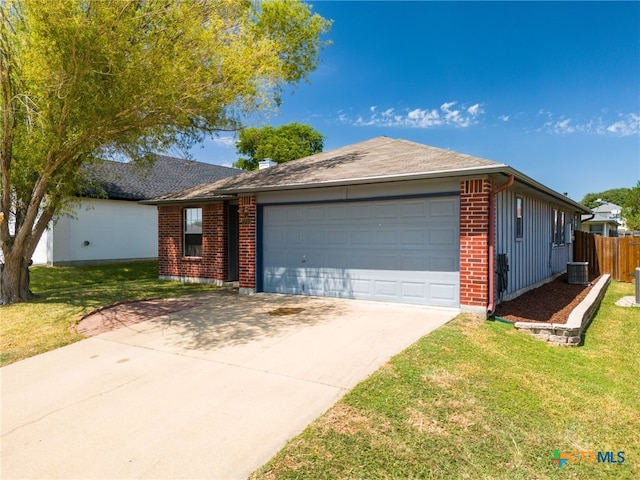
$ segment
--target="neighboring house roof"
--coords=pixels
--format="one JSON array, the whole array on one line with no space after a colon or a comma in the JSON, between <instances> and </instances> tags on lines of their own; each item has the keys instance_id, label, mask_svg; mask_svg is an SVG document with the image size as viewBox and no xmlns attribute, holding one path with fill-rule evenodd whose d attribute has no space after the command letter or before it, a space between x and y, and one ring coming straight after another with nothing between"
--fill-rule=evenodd
<instances>
[{"instance_id":1,"label":"neighboring house roof","mask_svg":"<svg viewBox=\"0 0 640 480\"><path fill-rule=\"evenodd\" d=\"M622 207L613 203L605 202L592 209L591 211L594 215L587 215L583 216L583 223L606 223L618 225L623 222L621 217Z\"/></svg>"},{"instance_id":2,"label":"neighboring house roof","mask_svg":"<svg viewBox=\"0 0 640 480\"><path fill-rule=\"evenodd\" d=\"M404 140L385 137L377 137L369 140L307 157L266 169L252 172L239 176L157 197L146 203L168 203L209 200L232 194L277 190L282 190L409 180L493 174L514 175L518 180L539 191L571 205L579 211L589 212L585 207L554 191L504 164L472 156Z\"/></svg>"},{"instance_id":3,"label":"neighboring house roof","mask_svg":"<svg viewBox=\"0 0 640 480\"><path fill-rule=\"evenodd\" d=\"M592 212L597 213L617 213L621 212L622 208L621 206L612 203L606 202L597 206L596 208L592 209Z\"/></svg>"},{"instance_id":4,"label":"neighboring house roof","mask_svg":"<svg viewBox=\"0 0 640 480\"><path fill-rule=\"evenodd\" d=\"M110 199L139 201L146 200L178 190L189 188L201 184L213 182L243 173L244 170L165 156L157 155L154 163L149 166L105 160L100 160L88 166L84 170L85 177L91 185L83 192L83 196L96 197L105 196Z\"/></svg>"}]
</instances>

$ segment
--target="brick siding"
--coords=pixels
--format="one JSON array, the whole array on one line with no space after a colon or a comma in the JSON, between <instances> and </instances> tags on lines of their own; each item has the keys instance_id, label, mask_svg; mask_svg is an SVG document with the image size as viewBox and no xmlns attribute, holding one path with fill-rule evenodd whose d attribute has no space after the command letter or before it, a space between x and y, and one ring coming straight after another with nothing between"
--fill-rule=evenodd
<instances>
[{"instance_id":1,"label":"brick siding","mask_svg":"<svg viewBox=\"0 0 640 480\"><path fill-rule=\"evenodd\" d=\"M460 302L461 306L480 307L486 307L488 303L488 246L489 224L489 200L492 184L488 179L476 179L460 181Z\"/></svg>"},{"instance_id":2,"label":"brick siding","mask_svg":"<svg viewBox=\"0 0 640 480\"><path fill-rule=\"evenodd\" d=\"M193 279L208 279L222 282L227 280L228 272L227 244L228 240L228 217L226 205L222 203L206 204L186 207L180 206L158 206L158 242L159 276L164 277L177 277ZM183 209L198 207L202 208L202 256L197 258L193 257L184 257L183 242Z\"/></svg>"},{"instance_id":3,"label":"brick siding","mask_svg":"<svg viewBox=\"0 0 640 480\"><path fill-rule=\"evenodd\" d=\"M255 290L256 286L256 196L239 196L239 289Z\"/></svg>"}]
</instances>

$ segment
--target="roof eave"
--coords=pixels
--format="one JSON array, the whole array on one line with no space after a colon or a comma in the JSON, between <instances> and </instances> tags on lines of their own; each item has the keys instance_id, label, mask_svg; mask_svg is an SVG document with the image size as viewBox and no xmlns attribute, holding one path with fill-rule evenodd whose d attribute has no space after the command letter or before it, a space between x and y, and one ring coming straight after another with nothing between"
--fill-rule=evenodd
<instances>
[{"instance_id":1,"label":"roof eave","mask_svg":"<svg viewBox=\"0 0 640 480\"><path fill-rule=\"evenodd\" d=\"M235 199L236 195L227 194L222 195L212 195L188 198L166 199L152 199L139 201L138 204L149 205L162 205L195 204L217 203L224 200Z\"/></svg>"},{"instance_id":2,"label":"roof eave","mask_svg":"<svg viewBox=\"0 0 640 480\"><path fill-rule=\"evenodd\" d=\"M417 180L446 178L464 175L480 175L494 173L507 167L503 163L490 166L470 167L452 170L446 170L423 172L414 172L405 174L356 177L334 180L304 183L293 183L267 186L243 187L225 189L217 190L220 192L227 192L237 194L303 189L320 188L339 186L370 184Z\"/></svg>"},{"instance_id":3,"label":"roof eave","mask_svg":"<svg viewBox=\"0 0 640 480\"><path fill-rule=\"evenodd\" d=\"M550 196L563 203L570 205L578 211L584 213L591 213L590 209L566 196L561 194L542 184L512 167L506 166L505 171L506 175L512 174L521 182L537 190Z\"/></svg>"}]
</instances>

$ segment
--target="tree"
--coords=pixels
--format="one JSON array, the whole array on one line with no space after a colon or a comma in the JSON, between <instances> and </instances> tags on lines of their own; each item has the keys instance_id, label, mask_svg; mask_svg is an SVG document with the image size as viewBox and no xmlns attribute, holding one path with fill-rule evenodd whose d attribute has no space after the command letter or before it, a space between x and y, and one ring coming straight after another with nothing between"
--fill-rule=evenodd
<instances>
[{"instance_id":1,"label":"tree","mask_svg":"<svg viewBox=\"0 0 640 480\"><path fill-rule=\"evenodd\" d=\"M587 193L580 203L591 209L598 207L598 200L600 200L618 205L623 206L630 191L630 188L616 188L597 193Z\"/></svg>"},{"instance_id":2,"label":"tree","mask_svg":"<svg viewBox=\"0 0 640 480\"><path fill-rule=\"evenodd\" d=\"M293 122L277 127L266 126L259 128L254 127L245 129L240 132L236 146L238 154L248 155L248 158L240 158L234 163L235 167L247 170L257 170L259 161L270 159L279 164L321 152L323 148L324 136L310 126Z\"/></svg>"},{"instance_id":3,"label":"tree","mask_svg":"<svg viewBox=\"0 0 640 480\"><path fill-rule=\"evenodd\" d=\"M175 148L185 148L218 131L239 129L243 115L278 106L283 86L296 84L316 68L324 44L319 38L330 28L330 22L311 12L311 6L295 0L252 1L248 0L115 1L87 0L1 0L0 5L0 174L0 241L4 264L0 278L0 300L4 304L31 298L27 267L45 227L69 206L82 181L81 167L100 157L117 155L143 162L151 157L150 153Z\"/></svg>"},{"instance_id":4,"label":"tree","mask_svg":"<svg viewBox=\"0 0 640 480\"><path fill-rule=\"evenodd\" d=\"M622 215L625 218L628 231L640 230L640 182L639 180L635 187L629 190L629 192L626 198L626 202L623 204Z\"/></svg>"}]
</instances>

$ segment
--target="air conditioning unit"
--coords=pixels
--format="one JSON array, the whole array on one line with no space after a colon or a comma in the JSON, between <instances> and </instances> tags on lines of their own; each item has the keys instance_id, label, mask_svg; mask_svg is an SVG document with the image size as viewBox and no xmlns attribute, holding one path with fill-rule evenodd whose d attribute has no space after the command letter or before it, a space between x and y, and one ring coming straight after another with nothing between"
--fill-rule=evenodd
<instances>
[{"instance_id":1,"label":"air conditioning unit","mask_svg":"<svg viewBox=\"0 0 640 480\"><path fill-rule=\"evenodd\" d=\"M588 277L588 262L567 262L567 273L568 277L567 281L569 284L584 285L589 285L590 283Z\"/></svg>"}]
</instances>

